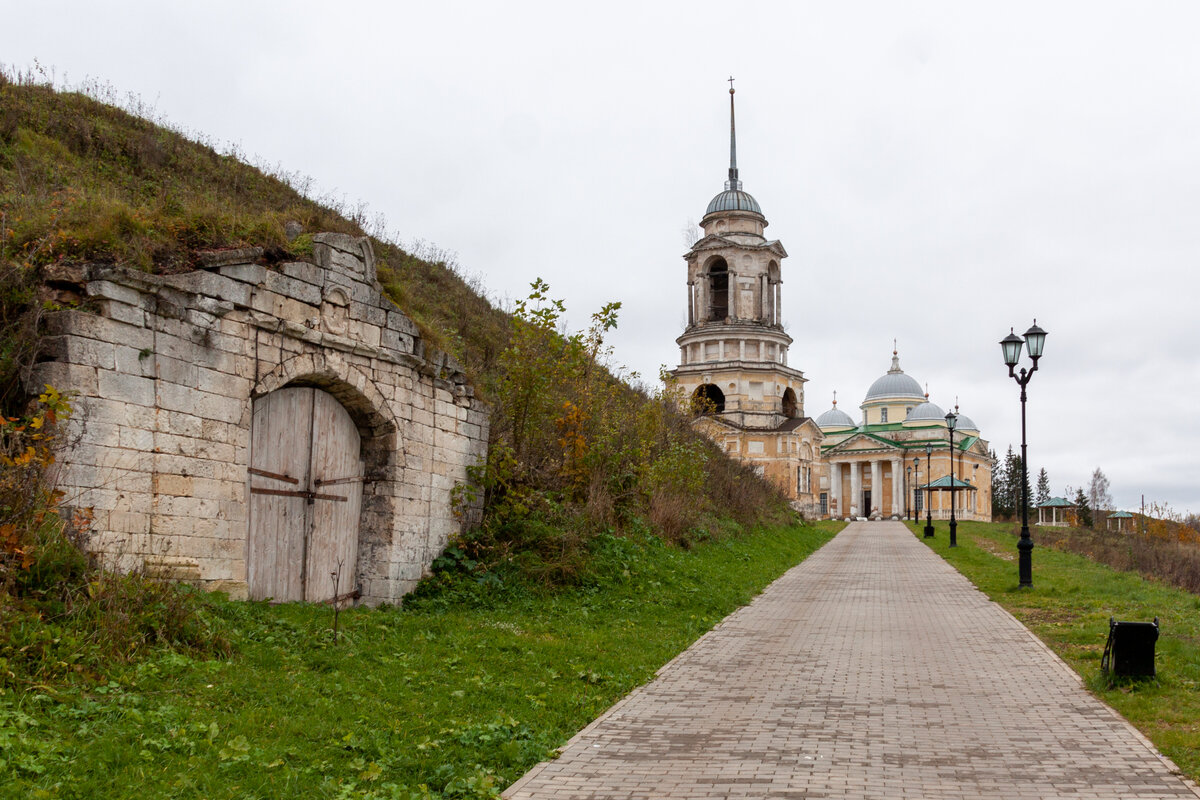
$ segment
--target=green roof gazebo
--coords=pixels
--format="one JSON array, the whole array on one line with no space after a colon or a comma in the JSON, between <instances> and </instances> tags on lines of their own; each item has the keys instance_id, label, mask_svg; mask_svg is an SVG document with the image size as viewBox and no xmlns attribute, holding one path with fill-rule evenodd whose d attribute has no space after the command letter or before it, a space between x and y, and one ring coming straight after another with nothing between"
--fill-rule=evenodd
<instances>
[{"instance_id":1,"label":"green roof gazebo","mask_svg":"<svg viewBox=\"0 0 1200 800\"><path fill-rule=\"evenodd\" d=\"M1124 521L1133 519L1133 515L1129 512L1125 511L1116 511L1108 514L1108 529L1113 529L1113 520L1116 520L1116 528L1117 532L1122 532Z\"/></svg>"},{"instance_id":2,"label":"green roof gazebo","mask_svg":"<svg viewBox=\"0 0 1200 800\"><path fill-rule=\"evenodd\" d=\"M973 491L978 488L970 483L951 476L947 475L939 478L923 486L918 487L919 490L927 492L933 491L946 492L951 492L951 504L953 504L954 493L968 490ZM943 509L937 513L937 518L942 519L946 511Z\"/></svg>"},{"instance_id":3,"label":"green roof gazebo","mask_svg":"<svg viewBox=\"0 0 1200 800\"><path fill-rule=\"evenodd\" d=\"M1075 509L1075 504L1062 497L1052 497L1047 501L1037 506L1038 514L1038 526L1058 526L1063 527L1069 524L1066 514L1065 509ZM1050 510L1052 514L1052 520L1048 522L1044 520L1044 510ZM1060 520L1060 509L1064 509Z\"/></svg>"}]
</instances>

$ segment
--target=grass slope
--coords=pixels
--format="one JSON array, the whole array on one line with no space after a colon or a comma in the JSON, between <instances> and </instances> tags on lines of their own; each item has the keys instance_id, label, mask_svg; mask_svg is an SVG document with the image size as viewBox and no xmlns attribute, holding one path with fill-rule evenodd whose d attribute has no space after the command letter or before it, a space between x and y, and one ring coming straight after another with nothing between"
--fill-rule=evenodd
<instances>
[{"instance_id":1,"label":"grass slope","mask_svg":"<svg viewBox=\"0 0 1200 800\"><path fill-rule=\"evenodd\" d=\"M1200 644L1200 596L1130 573L1117 571L1078 555L1038 546L1033 552L1033 589L1019 589L1013 524L958 523L958 549L949 549L946 523L939 523L936 539L925 541L985 593L1006 608L1079 673L1091 691L1129 720L1193 780L1200 780ZM1121 620L1147 621L1159 617L1161 632L1156 651L1157 681L1111 683L1099 668L1111 616ZM909 525L919 537L923 522Z\"/></svg>"},{"instance_id":2,"label":"grass slope","mask_svg":"<svg viewBox=\"0 0 1200 800\"><path fill-rule=\"evenodd\" d=\"M106 675L98 687L58 685L0 697L0 796L17 798L166 797L198 798L487 797L504 788L720 620L833 536L840 523L769 529L680 549L652 537L600 539L593 553L591 578L580 586L546 593L529 586L483 591L468 584L449 594L424 594L412 609L353 609L340 616L341 640L334 643L329 609L302 605L280 606L212 601L212 611L237 653L228 660L200 661L169 651Z\"/></svg>"},{"instance_id":3,"label":"grass slope","mask_svg":"<svg viewBox=\"0 0 1200 800\"><path fill-rule=\"evenodd\" d=\"M198 250L260 245L271 259L304 258L304 239L289 242L284 229L289 221L299 222L307 234L325 231L364 235L366 211L329 198L313 200L297 189L308 189L312 181L287 173L266 174L234 153L220 153L208 144L78 92L58 91L22 76L0 72L0 268L7 262L36 270L59 261L116 263L156 271L179 271L194 267ZM483 374L509 334L507 318L458 272L452 255L423 244L425 259L379 239L373 239L379 265L379 279L393 299L412 317L435 346L453 353L475 377ZM17 283L19 273L0 270L4 283Z\"/></svg>"}]
</instances>

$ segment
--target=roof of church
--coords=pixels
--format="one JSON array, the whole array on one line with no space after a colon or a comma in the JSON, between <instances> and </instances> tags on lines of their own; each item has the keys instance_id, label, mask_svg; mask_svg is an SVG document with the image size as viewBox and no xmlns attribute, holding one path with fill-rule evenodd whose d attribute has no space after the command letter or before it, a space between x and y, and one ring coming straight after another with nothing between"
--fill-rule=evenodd
<instances>
[{"instance_id":1,"label":"roof of church","mask_svg":"<svg viewBox=\"0 0 1200 800\"><path fill-rule=\"evenodd\" d=\"M935 421L944 422L945 414L943 410L935 404L927 400L913 408L906 417L906 421Z\"/></svg>"},{"instance_id":2,"label":"roof of church","mask_svg":"<svg viewBox=\"0 0 1200 800\"><path fill-rule=\"evenodd\" d=\"M868 390L864 402L887 397L911 397L924 399L925 395L917 381L903 372L899 365L897 352L894 351L891 367L886 374L877 379Z\"/></svg>"},{"instance_id":3,"label":"roof of church","mask_svg":"<svg viewBox=\"0 0 1200 800\"><path fill-rule=\"evenodd\" d=\"M713 213L727 211L746 211L762 215L762 210L755 198L745 191L738 189L726 189L714 197L710 202L705 213L706 216Z\"/></svg>"},{"instance_id":4,"label":"roof of church","mask_svg":"<svg viewBox=\"0 0 1200 800\"><path fill-rule=\"evenodd\" d=\"M820 415L816 420L817 426L822 428L839 427L856 427L856 423L848 414L834 406Z\"/></svg>"},{"instance_id":5,"label":"roof of church","mask_svg":"<svg viewBox=\"0 0 1200 800\"><path fill-rule=\"evenodd\" d=\"M795 418L788 418L776 428L774 430L778 432L784 432L798 429L800 427L812 418L804 417L799 417Z\"/></svg>"},{"instance_id":6,"label":"roof of church","mask_svg":"<svg viewBox=\"0 0 1200 800\"><path fill-rule=\"evenodd\" d=\"M965 415L959 413L957 416L956 429L960 431L978 431L979 429L975 422Z\"/></svg>"},{"instance_id":7,"label":"roof of church","mask_svg":"<svg viewBox=\"0 0 1200 800\"><path fill-rule=\"evenodd\" d=\"M738 177L738 171L736 159L736 132L734 112L734 91L731 78L730 99L730 165L724 191L716 195L708 205L705 216L716 212L743 211L762 215L761 208L756 200L749 193L742 190L742 184Z\"/></svg>"}]
</instances>

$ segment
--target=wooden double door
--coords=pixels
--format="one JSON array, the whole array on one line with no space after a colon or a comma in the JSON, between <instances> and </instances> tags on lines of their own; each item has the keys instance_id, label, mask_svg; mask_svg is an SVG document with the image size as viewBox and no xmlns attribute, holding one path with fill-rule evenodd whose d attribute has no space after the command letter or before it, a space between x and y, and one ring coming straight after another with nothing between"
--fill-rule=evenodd
<instances>
[{"instance_id":1,"label":"wooden double door","mask_svg":"<svg viewBox=\"0 0 1200 800\"><path fill-rule=\"evenodd\" d=\"M287 387L258 398L253 403L249 475L248 586L250 599L320 602L349 596L355 586L363 475L359 432L347 411L331 394L312 387Z\"/></svg>"}]
</instances>

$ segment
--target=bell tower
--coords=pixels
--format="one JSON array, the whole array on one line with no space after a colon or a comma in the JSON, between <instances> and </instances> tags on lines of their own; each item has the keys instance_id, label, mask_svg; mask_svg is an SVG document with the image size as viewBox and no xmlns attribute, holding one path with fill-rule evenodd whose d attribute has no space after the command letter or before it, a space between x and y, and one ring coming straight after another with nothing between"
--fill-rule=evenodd
<instances>
[{"instance_id":1,"label":"bell tower","mask_svg":"<svg viewBox=\"0 0 1200 800\"><path fill-rule=\"evenodd\" d=\"M768 223L756 199L743 189L737 168L734 92L730 78L730 164L723 191L712 198L700 223L704 234L684 256L687 266L687 327L676 341L680 348L680 365L671 373L687 396L698 400L705 413L736 429L767 431L778 429L789 420L803 418L803 373L787 365L787 352L793 340L783 329L781 302L781 261L788 256L782 244L763 235Z\"/></svg>"}]
</instances>

